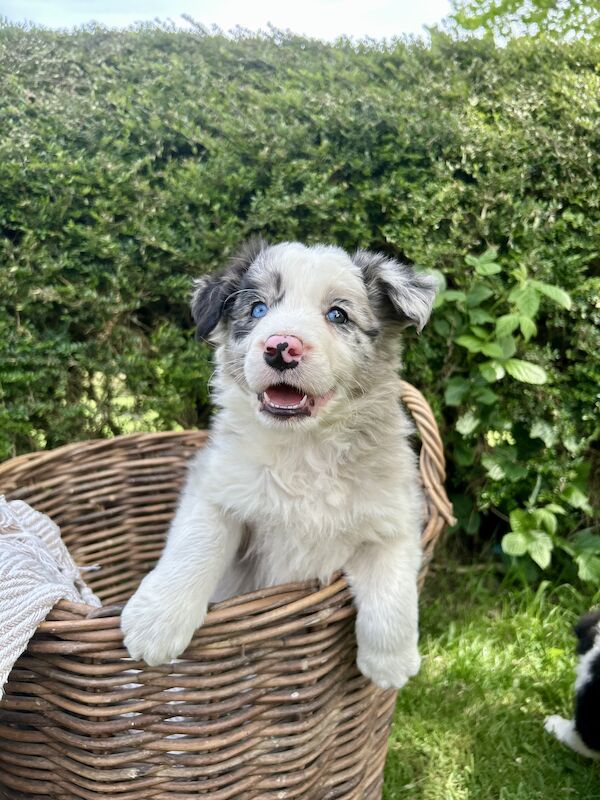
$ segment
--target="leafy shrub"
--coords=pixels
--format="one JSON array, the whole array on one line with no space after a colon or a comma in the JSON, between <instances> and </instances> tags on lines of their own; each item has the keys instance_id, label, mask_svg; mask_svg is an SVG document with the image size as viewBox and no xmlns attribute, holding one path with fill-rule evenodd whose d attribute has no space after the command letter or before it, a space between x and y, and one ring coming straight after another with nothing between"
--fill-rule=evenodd
<instances>
[{"instance_id":1,"label":"leafy shrub","mask_svg":"<svg viewBox=\"0 0 600 800\"><path fill-rule=\"evenodd\" d=\"M472 473L480 488L471 494L478 497L479 508L507 509L511 531L501 539L504 552L512 556L528 556L542 569L549 567L554 547L574 558L581 579L600 581L600 538L589 529L565 539L559 520L570 509L592 514L582 483L583 454L589 443L583 428L576 432L571 417L563 412L561 400L570 390L553 367L548 347L545 352L534 344L540 339L537 322L543 300L568 311L573 307L570 296L559 287L531 277L522 265L506 271L498 261L496 249L489 249L478 257L466 256L466 290L446 289L437 298L439 312L433 322L434 331L444 343L450 341L467 352L461 356L452 346L445 360L452 371L443 394L446 406L459 411L448 438L456 464ZM465 529L477 528L478 516L471 501L456 503ZM530 386L525 397L519 392L518 383ZM503 383L516 395L509 403ZM546 368L535 361L547 362Z\"/></svg>"},{"instance_id":2,"label":"leafy shrub","mask_svg":"<svg viewBox=\"0 0 600 800\"><path fill-rule=\"evenodd\" d=\"M507 38L520 35L537 36L543 35L559 40L569 40L574 37L597 38L600 31L600 9L596 1L571 0L451 0L452 12L447 24L456 28L457 32L470 31Z\"/></svg>"},{"instance_id":3,"label":"leafy shrub","mask_svg":"<svg viewBox=\"0 0 600 800\"><path fill-rule=\"evenodd\" d=\"M600 44L514 41L501 50L488 41L457 42L438 34L429 46L417 42L376 45L324 44L287 35L226 37L153 28L114 33L97 27L69 34L0 26L0 65L4 83L0 105L0 459L35 448L134 430L205 424L210 410L206 386L212 369L207 349L194 343L187 301L192 276L216 267L245 235L259 231L269 238L335 242L347 248L371 247L444 274L447 286L433 322L417 344L407 342L405 373L434 404L448 448L450 485L464 541L505 538L507 551L526 552L544 567L549 542L530 531L546 532L559 553L588 560L579 574L596 573L597 540L590 528L588 496L598 484L591 469L597 439L599 322L598 244L600 240L598 115Z\"/></svg>"}]
</instances>

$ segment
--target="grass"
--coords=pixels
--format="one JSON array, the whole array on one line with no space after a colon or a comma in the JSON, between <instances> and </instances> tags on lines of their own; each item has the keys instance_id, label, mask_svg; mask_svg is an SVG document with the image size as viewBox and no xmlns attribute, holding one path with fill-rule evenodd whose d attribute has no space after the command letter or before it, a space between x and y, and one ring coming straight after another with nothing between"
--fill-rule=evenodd
<instances>
[{"instance_id":1,"label":"grass","mask_svg":"<svg viewBox=\"0 0 600 800\"><path fill-rule=\"evenodd\" d=\"M554 712L571 717L575 659L572 626L579 614L600 602L600 590L542 584L537 591L501 582L491 572L450 566L431 571L421 601L421 650L424 657L421 672L399 694L386 767L383 800L559 800L569 798L600 800L600 764L581 758L558 743L542 729L545 716Z\"/></svg>"}]
</instances>

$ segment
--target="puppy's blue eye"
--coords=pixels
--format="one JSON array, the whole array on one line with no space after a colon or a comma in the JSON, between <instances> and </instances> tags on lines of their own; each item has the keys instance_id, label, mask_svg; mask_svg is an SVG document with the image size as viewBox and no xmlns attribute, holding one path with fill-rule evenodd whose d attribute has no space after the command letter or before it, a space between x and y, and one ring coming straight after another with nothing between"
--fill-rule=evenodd
<instances>
[{"instance_id":1,"label":"puppy's blue eye","mask_svg":"<svg viewBox=\"0 0 600 800\"><path fill-rule=\"evenodd\" d=\"M268 310L268 306L262 302L258 302L253 305L251 311L251 316L254 318L259 318L263 317L267 314Z\"/></svg>"},{"instance_id":2,"label":"puppy's blue eye","mask_svg":"<svg viewBox=\"0 0 600 800\"><path fill-rule=\"evenodd\" d=\"M326 318L331 322L335 324L343 324L348 321L348 317L346 313L341 309L337 307L331 307L326 314Z\"/></svg>"}]
</instances>

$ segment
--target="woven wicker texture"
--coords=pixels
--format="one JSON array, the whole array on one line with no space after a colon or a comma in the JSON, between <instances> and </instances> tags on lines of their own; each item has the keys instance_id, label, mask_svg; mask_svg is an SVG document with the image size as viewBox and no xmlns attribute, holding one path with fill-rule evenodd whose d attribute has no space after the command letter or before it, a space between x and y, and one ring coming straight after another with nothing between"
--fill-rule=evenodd
<instances>
[{"instance_id":1,"label":"woven wicker texture","mask_svg":"<svg viewBox=\"0 0 600 800\"><path fill-rule=\"evenodd\" d=\"M119 626L120 607L159 556L189 456L206 441L206 432L189 432L140 434L69 445L50 452L28 454L0 465L0 491L12 499L20 498L55 519L78 565L102 568L84 575L103 602L103 609L61 601L47 618L12 671L0 709L0 797L56 800L235 800L375 800L381 796L382 775L395 692L379 690L359 674L355 665L354 608L343 576L324 588L311 582L275 587L215 604L183 657L172 665L151 668L127 658ZM401 396L414 418L422 440L420 467L428 505L428 521L423 536L425 557L421 581L439 534L453 517L444 489L444 455L435 420L421 393L404 383Z\"/></svg>"}]
</instances>

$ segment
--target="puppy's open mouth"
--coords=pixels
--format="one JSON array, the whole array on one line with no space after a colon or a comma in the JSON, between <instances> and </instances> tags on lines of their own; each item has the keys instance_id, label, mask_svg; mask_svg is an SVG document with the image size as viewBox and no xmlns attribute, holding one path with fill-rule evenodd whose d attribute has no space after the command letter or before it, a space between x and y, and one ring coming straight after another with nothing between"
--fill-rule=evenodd
<instances>
[{"instance_id":1,"label":"puppy's open mouth","mask_svg":"<svg viewBox=\"0 0 600 800\"><path fill-rule=\"evenodd\" d=\"M257 396L260 403L260 411L274 416L287 418L292 417L311 416L330 399L333 394L333 390L322 396L316 396L305 393L300 389L286 384L274 384Z\"/></svg>"}]
</instances>

